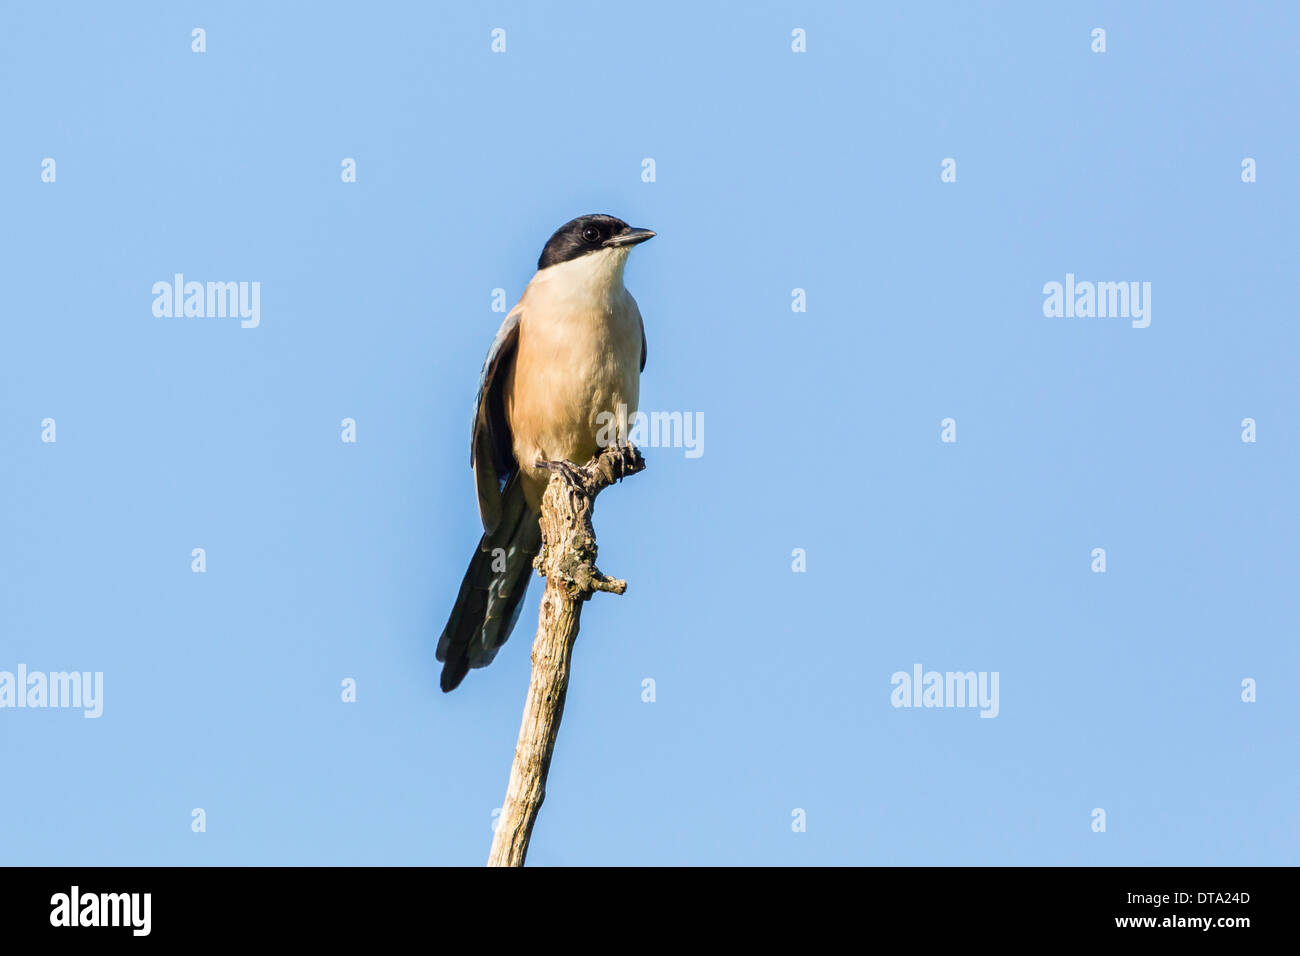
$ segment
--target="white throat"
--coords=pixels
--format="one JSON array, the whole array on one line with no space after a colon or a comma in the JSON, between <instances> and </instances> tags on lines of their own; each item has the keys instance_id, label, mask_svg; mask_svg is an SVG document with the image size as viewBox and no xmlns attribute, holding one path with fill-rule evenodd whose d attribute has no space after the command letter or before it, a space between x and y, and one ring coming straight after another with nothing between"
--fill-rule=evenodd
<instances>
[{"instance_id":1,"label":"white throat","mask_svg":"<svg viewBox=\"0 0 1300 956\"><path fill-rule=\"evenodd\" d=\"M544 284L549 294L571 301L600 301L608 303L619 299L624 291L623 278L630 247L624 246L603 249L549 267L537 273L532 280L533 284Z\"/></svg>"}]
</instances>

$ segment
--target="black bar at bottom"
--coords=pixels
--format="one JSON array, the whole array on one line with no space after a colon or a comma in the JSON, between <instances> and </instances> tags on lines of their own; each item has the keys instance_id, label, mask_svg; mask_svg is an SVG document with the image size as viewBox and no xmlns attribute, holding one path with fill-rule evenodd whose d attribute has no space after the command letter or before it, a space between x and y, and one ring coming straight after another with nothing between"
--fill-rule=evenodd
<instances>
[{"instance_id":1,"label":"black bar at bottom","mask_svg":"<svg viewBox=\"0 0 1300 956\"><path fill-rule=\"evenodd\" d=\"M0 923L7 943L33 938L93 943L109 937L204 942L289 939L332 943L394 939L422 929L459 923L469 933L509 929L565 912L578 922L574 930L624 927L632 936L701 924L735 936L786 929L813 934L845 928L865 940L876 930L900 931L921 941L1107 937L1186 942L1195 937L1230 944L1259 932L1286 932L1296 873L1285 868L1168 868L620 869L528 869L512 873L484 869L330 868L4 868L0 870Z\"/></svg>"}]
</instances>

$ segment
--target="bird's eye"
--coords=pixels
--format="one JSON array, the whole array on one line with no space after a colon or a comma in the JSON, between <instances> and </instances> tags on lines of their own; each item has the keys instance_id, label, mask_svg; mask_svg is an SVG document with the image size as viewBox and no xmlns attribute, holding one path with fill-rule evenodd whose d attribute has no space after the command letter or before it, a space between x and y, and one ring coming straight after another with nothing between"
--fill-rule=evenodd
<instances>
[{"instance_id":1,"label":"bird's eye","mask_svg":"<svg viewBox=\"0 0 1300 956\"><path fill-rule=\"evenodd\" d=\"M583 229L582 234L583 240L589 243L597 241L600 236L599 230L593 226L589 226Z\"/></svg>"}]
</instances>

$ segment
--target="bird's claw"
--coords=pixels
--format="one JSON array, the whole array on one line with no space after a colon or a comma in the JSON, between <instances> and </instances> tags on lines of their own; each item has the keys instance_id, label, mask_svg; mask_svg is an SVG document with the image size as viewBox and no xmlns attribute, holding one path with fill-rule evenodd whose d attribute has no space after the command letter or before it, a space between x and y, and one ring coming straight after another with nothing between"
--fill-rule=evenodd
<instances>
[{"instance_id":1,"label":"bird's claw","mask_svg":"<svg viewBox=\"0 0 1300 956\"><path fill-rule=\"evenodd\" d=\"M599 469L611 484L644 469L644 460L638 448L624 438L618 438L608 446L605 453L599 457Z\"/></svg>"},{"instance_id":2,"label":"bird's claw","mask_svg":"<svg viewBox=\"0 0 1300 956\"><path fill-rule=\"evenodd\" d=\"M536 466L540 468L544 468L560 475L567 484L576 489L585 490L586 481L578 466L566 460L548 461L539 459Z\"/></svg>"},{"instance_id":3,"label":"bird's claw","mask_svg":"<svg viewBox=\"0 0 1300 956\"><path fill-rule=\"evenodd\" d=\"M610 444L585 466L579 466L568 460L558 460L550 461L539 458L534 467L547 470L559 475L569 488L580 493L593 495L605 487L645 469L645 462L640 450L624 438Z\"/></svg>"}]
</instances>

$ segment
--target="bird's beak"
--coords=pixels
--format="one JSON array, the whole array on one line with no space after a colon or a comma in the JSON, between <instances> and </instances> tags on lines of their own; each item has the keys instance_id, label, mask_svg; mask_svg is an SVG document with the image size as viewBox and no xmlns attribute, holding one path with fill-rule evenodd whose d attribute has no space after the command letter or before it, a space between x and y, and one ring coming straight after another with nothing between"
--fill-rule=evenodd
<instances>
[{"instance_id":1,"label":"bird's beak","mask_svg":"<svg viewBox=\"0 0 1300 956\"><path fill-rule=\"evenodd\" d=\"M604 243L604 247L614 247L635 245L654 237L656 232L646 229L630 227L621 233L608 239Z\"/></svg>"}]
</instances>

